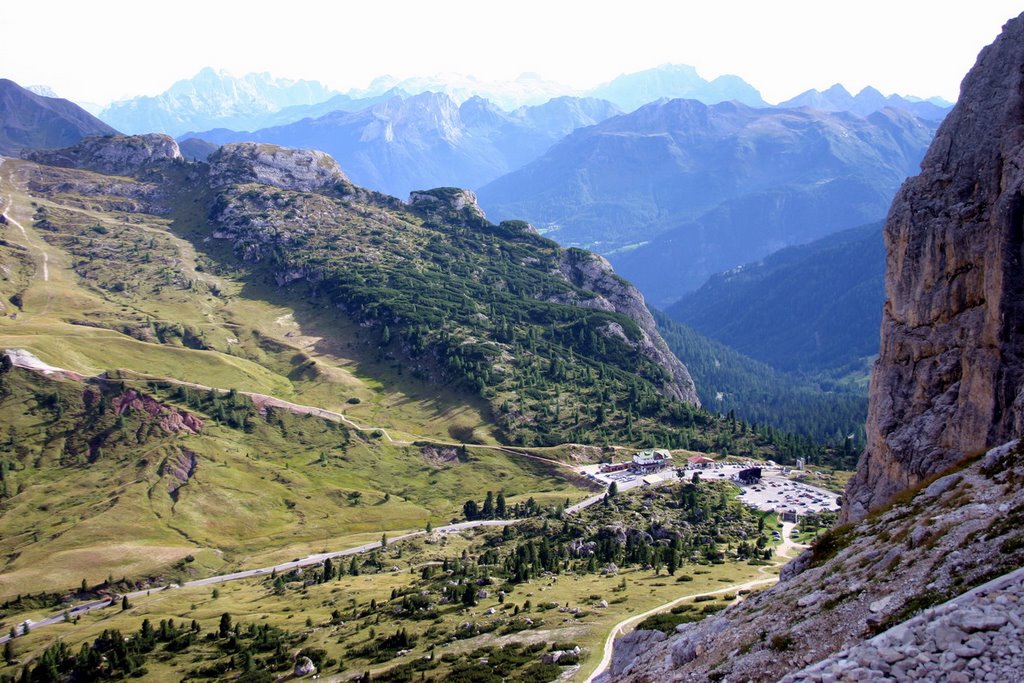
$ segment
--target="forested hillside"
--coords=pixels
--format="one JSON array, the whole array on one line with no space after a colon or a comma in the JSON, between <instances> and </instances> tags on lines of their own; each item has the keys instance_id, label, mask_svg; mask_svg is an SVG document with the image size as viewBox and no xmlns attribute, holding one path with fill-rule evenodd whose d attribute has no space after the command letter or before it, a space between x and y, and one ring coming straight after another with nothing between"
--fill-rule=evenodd
<instances>
[{"instance_id":1,"label":"forested hillside","mask_svg":"<svg viewBox=\"0 0 1024 683\"><path fill-rule=\"evenodd\" d=\"M713 276L705 285L665 310L667 315L749 356L783 371L839 377L852 373L866 379L868 358L877 353L882 304L885 257L879 222L831 235L806 245L784 249L760 261Z\"/></svg>"},{"instance_id":2,"label":"forested hillside","mask_svg":"<svg viewBox=\"0 0 1024 683\"><path fill-rule=\"evenodd\" d=\"M781 372L702 335L659 312L654 312L660 331L673 352L685 359L696 384L702 403L708 410L739 419L778 432L772 437L781 441L789 438L785 433L797 435L828 445L828 456L821 459L844 469L852 469L865 440L866 397L858 390L831 382L820 382L801 378Z\"/></svg>"}]
</instances>

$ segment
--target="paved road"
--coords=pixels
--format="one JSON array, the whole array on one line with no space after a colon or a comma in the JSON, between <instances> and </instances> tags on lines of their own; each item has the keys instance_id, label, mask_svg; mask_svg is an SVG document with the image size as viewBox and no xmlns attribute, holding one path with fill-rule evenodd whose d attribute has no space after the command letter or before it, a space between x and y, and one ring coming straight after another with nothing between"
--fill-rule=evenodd
<instances>
[{"instance_id":1,"label":"paved road","mask_svg":"<svg viewBox=\"0 0 1024 683\"><path fill-rule=\"evenodd\" d=\"M130 601L142 598L158 591L217 584L237 580L262 576L308 566L318 565L327 559L355 555L373 551L382 548L380 541L338 551L313 554L303 558L257 569L246 570L190 581L179 585L173 583L117 595L111 599L97 600L70 607L64 612L50 616L38 622L30 622L30 631L65 621L65 613L73 617L110 606L119 606L123 597L128 597ZM523 520L513 519L511 520L480 520L455 523L434 528L434 532L449 533L473 528L506 526ZM603 498L603 493L587 499L567 509L567 513L577 512L597 502ZM416 531L389 538L388 543L396 542L423 535L426 531ZM10 634L0 636L0 645L10 639ZM20 623L17 631L22 632Z\"/></svg>"}]
</instances>

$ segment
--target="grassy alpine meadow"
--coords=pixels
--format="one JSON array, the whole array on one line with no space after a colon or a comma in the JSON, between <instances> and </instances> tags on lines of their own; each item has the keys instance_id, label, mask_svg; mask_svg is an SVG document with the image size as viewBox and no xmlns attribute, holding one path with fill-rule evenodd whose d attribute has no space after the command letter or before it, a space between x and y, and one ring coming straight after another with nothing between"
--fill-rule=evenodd
<instances>
[{"instance_id":1,"label":"grassy alpine meadow","mask_svg":"<svg viewBox=\"0 0 1024 683\"><path fill-rule=\"evenodd\" d=\"M189 200L177 203L178 220L143 212L133 195L153 190L146 183L8 160L0 169L6 188L12 188L12 215L26 231L9 224L0 226L0 294L0 348L26 348L51 364L86 374L117 368L211 386L257 392L350 414L357 422L395 430L401 436L451 439L451 427L473 431L475 441L491 442L489 407L471 394L412 377L395 363L378 357L375 341L340 312L288 296L272 285L239 279L245 272L220 266L186 239L204 216ZM31 195L22 189L30 177L35 186ZM43 279L42 252L48 260L47 279Z\"/></svg>"},{"instance_id":2,"label":"grassy alpine meadow","mask_svg":"<svg viewBox=\"0 0 1024 683\"><path fill-rule=\"evenodd\" d=\"M268 680L292 670L297 654L309 657L328 680L350 680L369 672L373 681L434 680L470 681L584 679L601 659L605 637L618 622L686 596L697 596L644 623L644 628L668 628L721 610L750 591L728 589L752 580L770 579L776 569L754 546L768 548L767 535L721 483L679 484L652 491L631 490L568 519L532 518L507 527L429 535L391 544L373 552L296 571L218 585L157 591L123 608L121 604L14 639L11 654L22 661L45 662L66 644L68 653L80 652L83 642L108 658L112 678L143 676L150 680L221 679ZM629 521L638 507L652 508L664 533ZM113 631L133 644L122 654L109 643ZM7 623L46 615L47 609L9 615ZM619 529L628 537L624 544L606 543ZM18 665L3 668L4 675L18 675Z\"/></svg>"},{"instance_id":3,"label":"grassy alpine meadow","mask_svg":"<svg viewBox=\"0 0 1024 683\"><path fill-rule=\"evenodd\" d=\"M482 448L391 444L378 432L360 432L321 418L268 408L262 415L248 399L239 394L202 391L165 383L135 387L119 381L85 383L47 378L13 367L0 378L0 412L10 417L0 434L0 511L0 549L11 558L0 577L0 595L73 588L81 582L98 583L112 574L136 580L186 578L232 567L250 567L326 549L339 549L367 541L364 535L423 528L429 522L440 525L460 516L467 491L500 491L512 501L531 496L549 505L584 496L557 465ZM202 423L195 431L167 431L167 424L196 419ZM200 561L181 562L188 555Z\"/></svg>"}]
</instances>

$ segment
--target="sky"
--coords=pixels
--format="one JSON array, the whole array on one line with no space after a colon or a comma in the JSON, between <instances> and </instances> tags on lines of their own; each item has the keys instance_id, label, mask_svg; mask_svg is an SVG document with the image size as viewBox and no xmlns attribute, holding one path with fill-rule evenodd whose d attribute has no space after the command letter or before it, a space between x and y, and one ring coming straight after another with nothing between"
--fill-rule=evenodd
<instances>
[{"instance_id":1,"label":"sky","mask_svg":"<svg viewBox=\"0 0 1024 683\"><path fill-rule=\"evenodd\" d=\"M631 0L624 2L561 0L419 0L351 1L175 0L8 0L0 13L0 75L24 85L50 85L60 96L81 102L103 103L140 95L153 95L209 66L238 75L267 71L278 77L313 79L342 91L366 87L372 78L387 74L401 78L447 72L469 74L485 80L513 79L526 71L582 90L624 74L668 63L693 65L705 79L728 73L739 75L760 90L765 100L776 103L811 88L824 89L838 81L853 93L870 84L885 93L956 99L961 79L974 63L980 49L995 39L1005 21L1021 12L1020 0L977 0L973 3L908 0L841 2L834 0Z\"/></svg>"}]
</instances>

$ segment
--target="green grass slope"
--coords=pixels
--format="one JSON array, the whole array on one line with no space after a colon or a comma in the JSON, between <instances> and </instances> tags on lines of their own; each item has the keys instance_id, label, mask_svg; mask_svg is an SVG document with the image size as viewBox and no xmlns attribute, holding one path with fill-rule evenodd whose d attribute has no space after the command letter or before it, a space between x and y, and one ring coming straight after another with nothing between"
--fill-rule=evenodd
<instances>
[{"instance_id":1,"label":"green grass slope","mask_svg":"<svg viewBox=\"0 0 1024 683\"><path fill-rule=\"evenodd\" d=\"M262 413L241 394L203 392L165 383L57 380L14 367L0 376L0 413L6 417L0 443L3 476L0 498L0 550L8 560L0 577L0 595L77 586L83 578L93 584L113 573L131 578L186 576L362 542L386 530L413 529L459 516L467 491L502 490L509 499L563 500L581 494L553 464L482 449L469 449L464 456L440 459L418 446L395 446L371 432L355 432L338 423L270 408ZM173 431L179 421L201 427ZM193 555L195 564L180 562Z\"/></svg>"}]
</instances>

